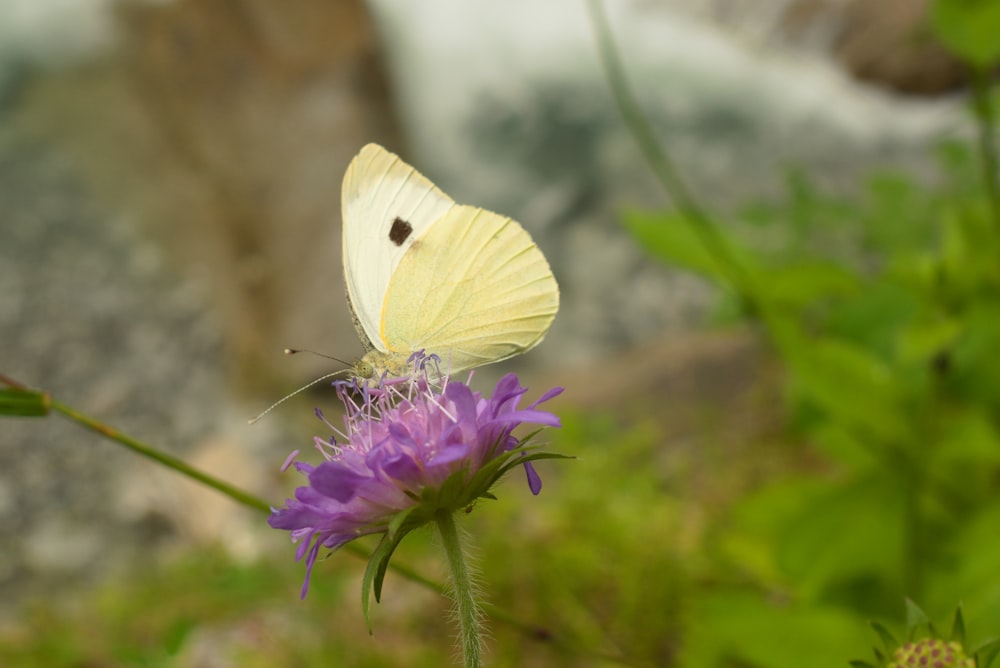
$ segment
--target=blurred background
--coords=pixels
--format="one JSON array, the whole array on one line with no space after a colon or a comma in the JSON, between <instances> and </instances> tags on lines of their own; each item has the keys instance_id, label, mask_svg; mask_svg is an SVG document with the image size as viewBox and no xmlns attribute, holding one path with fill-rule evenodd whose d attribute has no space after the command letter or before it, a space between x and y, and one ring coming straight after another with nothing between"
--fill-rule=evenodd
<instances>
[{"instance_id":1,"label":"blurred background","mask_svg":"<svg viewBox=\"0 0 1000 668\"><path fill-rule=\"evenodd\" d=\"M728 666L839 665L868 651L866 619L900 620L914 579L878 579L916 558L902 547L891 558L867 559L866 541L888 530L877 524L849 543L858 572L816 575L808 566L828 549L820 535L865 516L870 499L853 487L824 488L855 503L829 522L789 517L790 508L825 497L808 485L851 482L862 455L826 446L865 440L819 424L816 409L841 403L795 396L796 367L751 298L668 243L661 252L640 230L646 217L674 208L621 117L602 67L592 19L583 0L489 3L448 0L3 0L0 11L0 371L279 505L298 481L276 471L288 452L310 443L312 406L332 404L332 392L322 383L251 427L246 419L337 364L317 356L284 357L283 347L308 348L351 361L362 354L345 304L340 257L340 181L351 156L371 140L397 152L458 201L499 211L521 221L547 256L562 290L561 312L545 342L524 357L477 373L479 388L516 369L536 394L561 384L567 427L552 441L578 461L543 465L547 488L537 500L511 482L468 519L482 561L484 590L499 606L524 612L539 637L500 627L493 643L495 665L723 665ZM788 262L839 262L860 278L887 267L893 249L948 236L918 216L941 212L946 197L974 199L976 125L968 112L969 68L936 37L926 0L614 0L605 8L632 91L696 199L737 242ZM3 419L0 429L0 653L5 665L440 665L451 655L446 602L390 574L371 641L356 604L361 561L341 554L318 564L309 600L296 599L301 571L284 536L265 528L261 517L63 421ZM827 273L820 288L794 303L811 333L828 331ZM995 467L995 411L992 395L973 421L979 455ZM433 578L443 574L426 535L400 557ZM891 302L859 305L866 333L876 332L896 314ZM804 274L759 273L759 283L808 290ZM781 555L769 551L792 525L815 530ZM979 606L980 625L1000 630L1000 605L994 597ZM949 612L963 597L942 583L929 598ZM933 329L934 353L954 342ZM776 480L797 488L783 497L770 486ZM986 476L981 499L992 497L996 478ZM974 591L986 581L967 575L963 586Z\"/></svg>"}]
</instances>

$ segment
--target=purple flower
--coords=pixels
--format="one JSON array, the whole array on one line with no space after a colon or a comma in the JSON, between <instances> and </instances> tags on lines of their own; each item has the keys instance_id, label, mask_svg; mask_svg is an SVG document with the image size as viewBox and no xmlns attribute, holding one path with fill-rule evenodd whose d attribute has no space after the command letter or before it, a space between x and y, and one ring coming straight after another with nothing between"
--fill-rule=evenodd
<instances>
[{"instance_id":1,"label":"purple flower","mask_svg":"<svg viewBox=\"0 0 1000 668\"><path fill-rule=\"evenodd\" d=\"M321 548L333 549L366 534L391 533L397 542L405 533L433 519L438 512L452 512L466 507L482 496L493 497L488 490L511 468L523 463L532 493L538 494L542 483L530 461L556 456L537 452L536 446L513 436L511 431L520 424L560 427L558 417L535 407L560 393L563 388L554 388L523 409L518 406L526 390L512 373L499 380L491 398L486 398L463 383L443 378L440 388L430 386L425 376L373 389L354 387L363 399L356 401L347 383L337 384L338 394L345 407L345 431L327 441L317 438L315 443L326 460L316 466L296 461L297 470L308 477L308 486L299 487L283 509L272 510L269 526L290 531L293 542L299 543L296 560L305 557L307 570L302 596L307 592L311 571Z\"/></svg>"}]
</instances>

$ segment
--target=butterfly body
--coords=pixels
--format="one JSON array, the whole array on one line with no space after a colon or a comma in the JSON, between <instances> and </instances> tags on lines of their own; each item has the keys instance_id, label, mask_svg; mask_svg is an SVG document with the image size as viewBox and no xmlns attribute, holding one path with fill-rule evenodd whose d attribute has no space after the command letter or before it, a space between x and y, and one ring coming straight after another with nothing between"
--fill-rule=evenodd
<instances>
[{"instance_id":1,"label":"butterfly body","mask_svg":"<svg viewBox=\"0 0 1000 668\"><path fill-rule=\"evenodd\" d=\"M366 355L355 367L355 374L364 378L408 376L412 371L411 355L417 351L439 356L443 371L452 372L504 360L531 349L543 339L558 309L559 291L548 263L529 235L516 221L481 208L456 204L416 170L378 145L366 145L348 167L343 186L343 253L348 300Z\"/></svg>"}]
</instances>

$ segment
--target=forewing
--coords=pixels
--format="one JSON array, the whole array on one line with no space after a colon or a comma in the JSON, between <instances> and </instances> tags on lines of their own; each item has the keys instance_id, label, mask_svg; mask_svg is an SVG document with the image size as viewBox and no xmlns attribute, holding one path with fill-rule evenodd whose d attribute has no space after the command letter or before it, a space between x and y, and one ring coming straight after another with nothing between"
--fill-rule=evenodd
<instances>
[{"instance_id":1,"label":"forewing","mask_svg":"<svg viewBox=\"0 0 1000 668\"><path fill-rule=\"evenodd\" d=\"M401 261L413 244L436 221L445 216L455 203L422 175L394 154L375 144L367 144L349 164L342 186L343 258L347 295L355 325L366 349L385 350L379 331L384 299L391 279Z\"/></svg>"}]
</instances>

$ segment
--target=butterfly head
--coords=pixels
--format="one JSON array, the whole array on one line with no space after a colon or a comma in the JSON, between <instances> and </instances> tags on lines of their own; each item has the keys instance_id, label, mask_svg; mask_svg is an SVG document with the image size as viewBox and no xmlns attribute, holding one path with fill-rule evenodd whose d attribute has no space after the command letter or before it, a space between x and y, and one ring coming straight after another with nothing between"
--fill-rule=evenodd
<instances>
[{"instance_id":1,"label":"butterfly head","mask_svg":"<svg viewBox=\"0 0 1000 668\"><path fill-rule=\"evenodd\" d=\"M352 370L356 377L363 380L374 380L380 382L391 381L395 379L408 379L421 375L429 379L439 379L448 375L452 369L443 369L441 357L433 353L428 354L422 349L409 354L374 350L369 352L359 361L353 365Z\"/></svg>"},{"instance_id":2,"label":"butterfly head","mask_svg":"<svg viewBox=\"0 0 1000 668\"><path fill-rule=\"evenodd\" d=\"M353 373L357 378L367 380L379 380L389 378L411 377L414 372L414 365L409 359L409 355L398 353L371 350L360 360L353 365Z\"/></svg>"}]
</instances>

